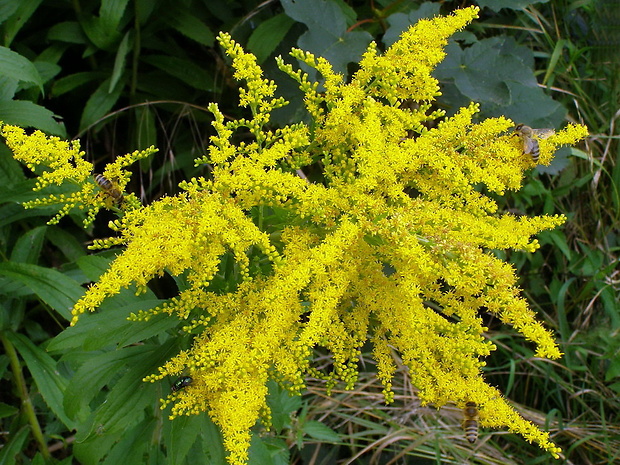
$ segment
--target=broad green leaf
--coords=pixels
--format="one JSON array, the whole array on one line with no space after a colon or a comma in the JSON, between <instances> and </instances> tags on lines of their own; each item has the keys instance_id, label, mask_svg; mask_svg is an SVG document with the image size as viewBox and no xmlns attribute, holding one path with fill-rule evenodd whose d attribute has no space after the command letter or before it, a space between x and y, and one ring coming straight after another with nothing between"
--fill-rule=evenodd
<instances>
[{"instance_id":1,"label":"broad green leaf","mask_svg":"<svg viewBox=\"0 0 620 465\"><path fill-rule=\"evenodd\" d=\"M247 44L247 49L257 57L258 63L262 63L273 53L276 48L282 41L290 29L294 22L290 17L284 14L279 14L266 20L258 25L249 38Z\"/></svg>"},{"instance_id":2,"label":"broad green leaf","mask_svg":"<svg viewBox=\"0 0 620 465\"><path fill-rule=\"evenodd\" d=\"M347 32L347 16L336 2L325 0L305 1L282 0L282 4L287 15L297 21L304 23L309 29L298 39L298 46L302 49L326 58L332 65L336 72L346 75L348 62L358 62L372 39L371 35L364 31L357 31Z\"/></svg>"},{"instance_id":3,"label":"broad green leaf","mask_svg":"<svg viewBox=\"0 0 620 465\"><path fill-rule=\"evenodd\" d=\"M108 79L101 83L94 93L90 97L86 103L80 122L80 130L84 131L101 120L109 111L117 101L124 87L120 81L113 92L109 92L109 86L110 80Z\"/></svg>"},{"instance_id":4,"label":"broad green leaf","mask_svg":"<svg viewBox=\"0 0 620 465\"><path fill-rule=\"evenodd\" d=\"M438 65L434 75L441 80L444 97L449 94L451 103L466 103L472 100L481 103L481 117L505 115L514 121L522 122L535 127L555 127L561 120L565 111L562 106L546 95L538 85L532 70L533 56L530 50L517 44L511 37L494 37L477 42L463 50L456 43L451 42L446 49L447 57Z\"/></svg>"},{"instance_id":5,"label":"broad green leaf","mask_svg":"<svg viewBox=\"0 0 620 465\"><path fill-rule=\"evenodd\" d=\"M67 21L54 24L49 28L47 35L48 40L79 44L87 44L87 38L78 22L74 21Z\"/></svg>"},{"instance_id":6,"label":"broad green leaf","mask_svg":"<svg viewBox=\"0 0 620 465\"><path fill-rule=\"evenodd\" d=\"M398 40L401 34L409 29L414 24L422 18L432 18L440 13L440 4L436 2L426 2L421 4L420 4L418 8L408 13L398 13L392 14L387 17L387 21L390 26L386 31L382 39L383 43L388 47ZM412 2L411 6L416 6Z\"/></svg>"},{"instance_id":7,"label":"broad green leaf","mask_svg":"<svg viewBox=\"0 0 620 465\"><path fill-rule=\"evenodd\" d=\"M143 58L144 62L148 63L177 78L196 89L207 91L213 91L215 87L212 74L195 63L185 58L163 55L151 55Z\"/></svg>"},{"instance_id":8,"label":"broad green leaf","mask_svg":"<svg viewBox=\"0 0 620 465\"><path fill-rule=\"evenodd\" d=\"M529 5L539 3L547 3L549 0L476 0L476 2L479 6L483 8L487 7L496 12L500 11L501 9L505 8L513 10L523 9Z\"/></svg>"},{"instance_id":9,"label":"broad green leaf","mask_svg":"<svg viewBox=\"0 0 620 465\"><path fill-rule=\"evenodd\" d=\"M25 285L43 301L55 310L67 320L71 319L70 309L83 293L84 289L77 283L63 274L55 270L31 264L16 263L10 262L2 262L0 265L0 275L8 277Z\"/></svg>"},{"instance_id":10,"label":"broad green leaf","mask_svg":"<svg viewBox=\"0 0 620 465\"><path fill-rule=\"evenodd\" d=\"M33 83L43 90L43 81L39 73L33 63L23 56L5 47L0 46L0 74L16 80Z\"/></svg>"},{"instance_id":11,"label":"broad green leaf","mask_svg":"<svg viewBox=\"0 0 620 465\"><path fill-rule=\"evenodd\" d=\"M11 253L11 261L19 263L31 263L36 264L40 254L47 230L47 226L38 226L28 231L18 239Z\"/></svg>"},{"instance_id":12,"label":"broad green leaf","mask_svg":"<svg viewBox=\"0 0 620 465\"><path fill-rule=\"evenodd\" d=\"M171 26L185 36L205 46L212 47L215 41L215 37L211 29L205 24L193 13L179 7L171 9L170 13L166 19Z\"/></svg>"},{"instance_id":13,"label":"broad green leaf","mask_svg":"<svg viewBox=\"0 0 620 465\"><path fill-rule=\"evenodd\" d=\"M17 350L23 359L35 382L39 391L46 403L58 418L71 430L75 427L74 423L67 415L63 406L63 400L68 381L59 374L56 366L57 362L51 357L41 348L33 344L29 339L22 335L10 332L5 333Z\"/></svg>"},{"instance_id":14,"label":"broad green leaf","mask_svg":"<svg viewBox=\"0 0 620 465\"><path fill-rule=\"evenodd\" d=\"M66 137L66 131L64 125L58 122L53 118L54 113L45 108L28 101L10 100L12 101L0 101L0 120L7 124L23 127L33 127L50 134L62 137Z\"/></svg>"}]
</instances>

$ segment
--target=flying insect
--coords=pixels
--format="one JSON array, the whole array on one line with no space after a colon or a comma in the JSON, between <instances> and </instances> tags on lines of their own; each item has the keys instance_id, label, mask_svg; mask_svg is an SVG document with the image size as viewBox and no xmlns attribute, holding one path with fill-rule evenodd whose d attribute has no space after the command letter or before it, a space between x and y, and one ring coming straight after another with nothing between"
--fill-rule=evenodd
<instances>
[{"instance_id":1,"label":"flying insect","mask_svg":"<svg viewBox=\"0 0 620 465\"><path fill-rule=\"evenodd\" d=\"M523 144L523 153L531 156L534 162L538 163L540 151L538 140L547 138L554 134L554 129L534 129L523 124L519 124L515 127L514 132L521 137Z\"/></svg>"},{"instance_id":2,"label":"flying insect","mask_svg":"<svg viewBox=\"0 0 620 465\"><path fill-rule=\"evenodd\" d=\"M476 402L467 402L465 408L463 409L464 419L462 426L465 432L465 436L469 443L475 443L478 437L478 410Z\"/></svg>"},{"instance_id":3,"label":"flying insect","mask_svg":"<svg viewBox=\"0 0 620 465\"><path fill-rule=\"evenodd\" d=\"M94 174L93 177L95 182L102 191L113 199L114 201L118 203L122 202L123 198L123 194L119 190L112 182L101 174Z\"/></svg>"}]
</instances>

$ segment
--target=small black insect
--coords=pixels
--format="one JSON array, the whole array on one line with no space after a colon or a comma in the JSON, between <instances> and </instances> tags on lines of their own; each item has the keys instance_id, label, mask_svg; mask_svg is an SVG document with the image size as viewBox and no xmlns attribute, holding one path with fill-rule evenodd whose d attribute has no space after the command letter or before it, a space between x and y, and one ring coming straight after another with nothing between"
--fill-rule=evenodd
<instances>
[{"instance_id":1,"label":"small black insect","mask_svg":"<svg viewBox=\"0 0 620 465\"><path fill-rule=\"evenodd\" d=\"M189 376L185 376L176 380L171 387L172 392L175 392L191 384L193 380L193 378Z\"/></svg>"}]
</instances>

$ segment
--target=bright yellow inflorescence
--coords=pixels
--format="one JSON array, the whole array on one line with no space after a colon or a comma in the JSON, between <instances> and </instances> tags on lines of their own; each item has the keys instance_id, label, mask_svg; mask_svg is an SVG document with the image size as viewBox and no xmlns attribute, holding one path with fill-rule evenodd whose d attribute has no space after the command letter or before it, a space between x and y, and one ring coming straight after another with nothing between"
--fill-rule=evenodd
<instances>
[{"instance_id":1,"label":"bright yellow inflorescence","mask_svg":"<svg viewBox=\"0 0 620 465\"><path fill-rule=\"evenodd\" d=\"M14 126L4 125L0 121L0 131L7 145L13 152L14 158L22 162L33 172L42 171L37 178L34 190L39 191L51 185L64 186L65 193L49 194L45 197L24 203L25 208L32 208L51 205L63 205L58 213L47 224L56 224L75 208L86 211L86 216L83 221L85 227L91 224L101 208L116 208L116 201L93 181L93 164L83 159L84 152L80 151L79 141L69 142L63 141L56 137L48 137L39 130L28 136L23 129ZM119 157L112 163L108 164L102 174L106 179L110 180L119 193L123 192L132 174L123 168L156 152L156 148L152 147L142 151L138 151ZM123 201L117 206L121 211L139 208L140 202L132 193L123 197Z\"/></svg>"},{"instance_id":2,"label":"bright yellow inflorescence","mask_svg":"<svg viewBox=\"0 0 620 465\"><path fill-rule=\"evenodd\" d=\"M216 132L209 153L199 161L213 164L212 178L185 181L182 194L127 211L113 226L121 236L96 243L99 248L124 243L125 249L73 309L74 324L81 313L95 310L104 299L133 284L144 290L152 278L165 273L186 275L189 287L163 306L133 316L137 321L163 312L186 320L184 329L196 335L192 347L173 358L145 381L154 382L168 376L190 373L192 384L166 397L163 407L172 403L171 416L207 412L220 425L231 464L246 463L251 429L259 418L269 423L266 382L271 378L295 393L302 392L306 375L321 376L331 386L340 381L352 389L356 381L360 348L370 339L387 402L392 401L391 380L396 368L390 350L398 350L424 403L435 404L477 402L483 427L507 427L557 456L559 450L542 431L516 414L496 389L486 384L481 376L482 358L496 348L485 337L479 313L482 309L512 325L536 347L538 357L560 358L561 354L551 335L538 322L519 292L513 267L493 256L490 249L518 249L533 252L539 247L533 235L564 223L560 216L520 217L498 213L496 203L484 193L520 189L524 171L535 164L523 153L521 140L508 131L515 123L503 117L473 122L477 107L474 103L448 118L430 108L439 88L430 71L443 58L447 37L476 18L477 8L466 8L450 16L420 21L382 56L371 44L349 85L322 59L296 49L291 55L322 72L324 93L302 72L278 59L279 67L300 84L313 125L298 124L275 130L267 129L271 111L287 103L275 96L275 84L264 79L253 55L246 53L224 33L218 41L232 58L236 78L245 81L240 103L250 111L253 118L226 122L217 105L211 105ZM76 151L68 146L58 150L57 176L84 184L93 168L84 165ZM584 126L570 126L541 143L540 161L548 164L557 145L573 143L587 135ZM14 139L13 147L38 142L19 154L26 163L37 163L33 155L49 149L41 135L26 137L5 126L5 137ZM236 262L235 287L217 293L209 286L220 271L224 256ZM321 372L313 366L312 355L314 347L325 347L334 357L330 373ZM296 171L311 163L323 169L324 183L311 183ZM238 130L250 133L253 141L234 144L231 139ZM264 224L266 213L281 220ZM62 143L48 138L50 148ZM120 171L113 172L117 179L125 179ZM424 123L437 121L429 131Z\"/></svg>"}]
</instances>

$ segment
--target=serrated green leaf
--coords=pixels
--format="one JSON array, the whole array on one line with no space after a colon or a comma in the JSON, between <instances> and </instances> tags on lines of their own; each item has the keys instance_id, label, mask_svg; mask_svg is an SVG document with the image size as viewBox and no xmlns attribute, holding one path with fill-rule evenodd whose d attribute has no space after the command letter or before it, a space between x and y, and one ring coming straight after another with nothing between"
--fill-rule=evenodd
<instances>
[{"instance_id":1,"label":"serrated green leaf","mask_svg":"<svg viewBox=\"0 0 620 465\"><path fill-rule=\"evenodd\" d=\"M208 415L200 415L198 418L202 420L200 424L200 434L201 434L203 450L201 456L208 456L211 460L210 464L215 465L226 465L226 452L223 445L222 435L219 429L211 420Z\"/></svg>"},{"instance_id":2,"label":"serrated green leaf","mask_svg":"<svg viewBox=\"0 0 620 465\"><path fill-rule=\"evenodd\" d=\"M215 41L215 36L212 30L191 12L177 7L177 8L171 10L167 18L168 24L185 36L205 46L212 47Z\"/></svg>"},{"instance_id":3,"label":"serrated green leaf","mask_svg":"<svg viewBox=\"0 0 620 465\"><path fill-rule=\"evenodd\" d=\"M113 259L105 257L100 255L86 255L77 260L77 264L80 268L86 275L91 281L96 281L108 268Z\"/></svg>"},{"instance_id":4,"label":"serrated green leaf","mask_svg":"<svg viewBox=\"0 0 620 465\"><path fill-rule=\"evenodd\" d=\"M15 79L5 76L0 75L0 101L11 100L15 95L19 87L19 81Z\"/></svg>"},{"instance_id":5,"label":"serrated green leaf","mask_svg":"<svg viewBox=\"0 0 620 465\"><path fill-rule=\"evenodd\" d=\"M165 439L166 443L170 445L169 462L175 464L182 463L189 451L196 441L200 432L200 425L204 420L202 415L182 416L178 417L171 421L165 432L166 436Z\"/></svg>"},{"instance_id":6,"label":"serrated green leaf","mask_svg":"<svg viewBox=\"0 0 620 465\"><path fill-rule=\"evenodd\" d=\"M251 442L249 450L249 456L248 465L253 465L274 464L274 452L267 445L258 435L254 434L251 439Z\"/></svg>"},{"instance_id":7,"label":"serrated green leaf","mask_svg":"<svg viewBox=\"0 0 620 465\"><path fill-rule=\"evenodd\" d=\"M260 24L253 32L249 38L247 44L247 49L257 57L258 63L262 63L273 53L276 48L282 41L290 29L294 22L290 17L284 14L280 14L268 19Z\"/></svg>"},{"instance_id":8,"label":"serrated green leaf","mask_svg":"<svg viewBox=\"0 0 620 465\"><path fill-rule=\"evenodd\" d=\"M119 372L123 373L133 357L141 357L144 352L152 349L145 346L136 346L99 354L94 354L83 363L71 379L66 389L64 401L64 409L70 418L76 419L81 411L87 411L90 403L110 381L116 378Z\"/></svg>"},{"instance_id":9,"label":"serrated green leaf","mask_svg":"<svg viewBox=\"0 0 620 465\"><path fill-rule=\"evenodd\" d=\"M162 453L160 447L153 447L152 438L155 430L158 426L155 420L151 419L150 421L144 421L140 423L135 427L125 431L121 440L112 447L108 455L102 465L133 464L144 463L144 457L148 456L151 463L164 463ZM183 463L174 461L168 463Z\"/></svg>"},{"instance_id":10,"label":"serrated green leaf","mask_svg":"<svg viewBox=\"0 0 620 465\"><path fill-rule=\"evenodd\" d=\"M86 103L80 122L80 130L85 131L91 126L95 124L105 116L118 100L123 89L123 85L119 82L113 92L109 92L110 78L101 83L94 93L90 97Z\"/></svg>"},{"instance_id":11,"label":"serrated green leaf","mask_svg":"<svg viewBox=\"0 0 620 465\"><path fill-rule=\"evenodd\" d=\"M70 309L83 293L84 289L77 283L63 274L55 270L30 264L7 262L2 262L0 265L0 275L11 278L27 286L43 301L51 307L67 320L71 319Z\"/></svg>"},{"instance_id":12,"label":"serrated green leaf","mask_svg":"<svg viewBox=\"0 0 620 465\"><path fill-rule=\"evenodd\" d=\"M146 339L177 325L178 323L174 318L168 317L162 321L162 318L153 318L147 322L131 322L126 319L132 313L152 308L163 302L159 300L146 300L141 296L135 296L134 304L123 306L114 306L114 297L106 305L113 308L109 308L98 313L90 313L81 315L77 324L66 329L52 340L47 347L48 351L56 352L79 348L89 350L96 350L112 346L121 346Z\"/></svg>"},{"instance_id":13,"label":"serrated green leaf","mask_svg":"<svg viewBox=\"0 0 620 465\"><path fill-rule=\"evenodd\" d=\"M301 406L301 397L297 395L292 395L287 391L278 386L276 383L270 382L269 385L269 394L267 401L271 411L272 421L272 425L276 432L280 432L286 427L290 425L291 413L297 411Z\"/></svg>"},{"instance_id":14,"label":"serrated green leaf","mask_svg":"<svg viewBox=\"0 0 620 465\"><path fill-rule=\"evenodd\" d=\"M80 443L74 443L73 447L73 451L78 462L85 465L90 464L99 464L103 458L122 437L122 433L108 434L104 434L100 430L100 434L96 434L87 440Z\"/></svg>"},{"instance_id":15,"label":"serrated green leaf","mask_svg":"<svg viewBox=\"0 0 620 465\"><path fill-rule=\"evenodd\" d=\"M153 55L142 58L144 62L148 63L177 78L196 89L207 91L214 91L214 81L211 73L202 68L193 62L185 58L163 55Z\"/></svg>"},{"instance_id":16,"label":"serrated green leaf","mask_svg":"<svg viewBox=\"0 0 620 465\"><path fill-rule=\"evenodd\" d=\"M75 426L74 422L68 417L63 406L63 400L68 381L60 375L56 367L56 361L51 357L41 348L33 344L29 339L22 335L6 331L6 335L22 357L36 384L38 389L46 403L54 413L69 429L73 429Z\"/></svg>"},{"instance_id":17,"label":"serrated green leaf","mask_svg":"<svg viewBox=\"0 0 620 465\"><path fill-rule=\"evenodd\" d=\"M153 373L169 356L174 343L170 342L159 346L139 346L143 351L135 351L136 356L127 359L128 370L119 380L107 395L104 403L100 405L88 421L88 425L84 425L78 432L76 436L76 441L81 442L92 436L100 434L111 434L122 431L138 423L144 417L144 409L148 406L155 407L157 403L157 395L158 387L153 383L146 383L141 380L149 374Z\"/></svg>"},{"instance_id":18,"label":"serrated green leaf","mask_svg":"<svg viewBox=\"0 0 620 465\"><path fill-rule=\"evenodd\" d=\"M5 47L0 46L0 74L19 81L23 81L33 83L43 90L43 81L36 68L32 62L23 56Z\"/></svg>"},{"instance_id":19,"label":"serrated green leaf","mask_svg":"<svg viewBox=\"0 0 620 465\"><path fill-rule=\"evenodd\" d=\"M28 101L10 100L12 101L0 101L0 120L7 124L23 127L33 127L41 130L47 133L62 137L66 137L66 131L63 124L57 122L54 118L54 113L45 108Z\"/></svg>"},{"instance_id":20,"label":"serrated green leaf","mask_svg":"<svg viewBox=\"0 0 620 465\"><path fill-rule=\"evenodd\" d=\"M39 226L28 231L18 239L11 253L11 261L19 263L37 263L40 254L47 230L47 226Z\"/></svg>"}]
</instances>

